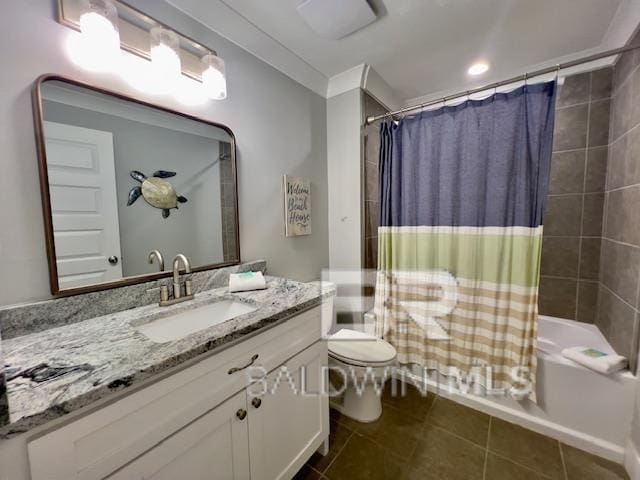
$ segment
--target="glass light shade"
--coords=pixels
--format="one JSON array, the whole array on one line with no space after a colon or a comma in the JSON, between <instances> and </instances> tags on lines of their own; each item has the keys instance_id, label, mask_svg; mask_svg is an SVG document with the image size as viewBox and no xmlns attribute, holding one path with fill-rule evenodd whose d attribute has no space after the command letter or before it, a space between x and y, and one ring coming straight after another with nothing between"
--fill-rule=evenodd
<instances>
[{"instance_id":1,"label":"glass light shade","mask_svg":"<svg viewBox=\"0 0 640 480\"><path fill-rule=\"evenodd\" d=\"M173 31L160 27L155 27L150 31L151 39L151 47L150 52L152 68L155 77L154 81L161 83L167 90L171 90L179 80L181 75L180 44L178 36Z\"/></svg>"},{"instance_id":2,"label":"glass light shade","mask_svg":"<svg viewBox=\"0 0 640 480\"><path fill-rule=\"evenodd\" d=\"M209 99L203 84L183 74L177 83L177 87L173 95L176 100L184 105L195 106L204 104Z\"/></svg>"},{"instance_id":3,"label":"glass light shade","mask_svg":"<svg viewBox=\"0 0 640 480\"><path fill-rule=\"evenodd\" d=\"M473 76L477 75L481 75L489 70L489 66L487 63L483 62L479 62L470 66L468 70L468 74Z\"/></svg>"},{"instance_id":4,"label":"glass light shade","mask_svg":"<svg viewBox=\"0 0 640 480\"><path fill-rule=\"evenodd\" d=\"M202 57L201 62L203 64L204 68L202 75L203 84L209 98L218 100L226 98L227 94L225 68L224 61L216 55L212 54L208 54Z\"/></svg>"},{"instance_id":5,"label":"glass light shade","mask_svg":"<svg viewBox=\"0 0 640 480\"><path fill-rule=\"evenodd\" d=\"M88 69L101 71L112 70L116 68L120 53L120 39L118 27L118 11L111 0L83 0L82 5L82 13L79 20L81 33L80 46L75 48L82 51L78 53L81 63Z\"/></svg>"}]
</instances>

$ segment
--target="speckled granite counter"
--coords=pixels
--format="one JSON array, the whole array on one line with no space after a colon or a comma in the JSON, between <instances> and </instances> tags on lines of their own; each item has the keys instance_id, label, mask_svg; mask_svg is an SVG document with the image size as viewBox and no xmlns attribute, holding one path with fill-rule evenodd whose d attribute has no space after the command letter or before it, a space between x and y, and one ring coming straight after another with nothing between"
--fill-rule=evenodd
<instances>
[{"instance_id":1,"label":"speckled granite counter","mask_svg":"<svg viewBox=\"0 0 640 480\"><path fill-rule=\"evenodd\" d=\"M9 423L0 428L0 438L13 436L78 409L204 353L218 349L247 335L269 327L299 312L320 304L322 295L317 286L267 276L268 286L267 290L229 294L227 287L218 288L197 294L193 301L162 308L154 304L90 319L6 340L2 342L9 409ZM155 344L135 329L136 325L218 301L223 299L235 299L255 306L256 310L175 341Z\"/></svg>"}]
</instances>

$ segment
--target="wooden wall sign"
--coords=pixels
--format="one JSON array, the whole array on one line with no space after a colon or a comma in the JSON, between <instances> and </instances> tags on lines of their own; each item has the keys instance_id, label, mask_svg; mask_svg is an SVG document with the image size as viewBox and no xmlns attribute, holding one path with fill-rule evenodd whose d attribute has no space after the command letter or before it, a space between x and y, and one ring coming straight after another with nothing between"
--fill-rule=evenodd
<instances>
[{"instance_id":1,"label":"wooden wall sign","mask_svg":"<svg viewBox=\"0 0 640 480\"><path fill-rule=\"evenodd\" d=\"M284 175L283 179L284 183L284 203L285 225L285 236L291 236L311 235L311 215L310 192L310 181L306 178Z\"/></svg>"}]
</instances>

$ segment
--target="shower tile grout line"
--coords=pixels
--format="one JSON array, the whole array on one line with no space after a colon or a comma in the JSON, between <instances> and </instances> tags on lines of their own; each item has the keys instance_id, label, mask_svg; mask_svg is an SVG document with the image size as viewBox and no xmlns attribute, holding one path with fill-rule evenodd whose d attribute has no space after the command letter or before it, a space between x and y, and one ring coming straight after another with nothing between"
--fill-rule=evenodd
<instances>
[{"instance_id":1,"label":"shower tile grout line","mask_svg":"<svg viewBox=\"0 0 640 480\"><path fill-rule=\"evenodd\" d=\"M486 445L485 450L485 454L483 470L483 480L486 480L488 459L489 453L489 447L490 439L492 424L493 416L489 415L489 423L487 433Z\"/></svg>"},{"instance_id":2,"label":"shower tile grout line","mask_svg":"<svg viewBox=\"0 0 640 480\"><path fill-rule=\"evenodd\" d=\"M626 246L627 247L636 249L640 249L640 246L621 241L616 239L604 237L599 237L607 241L620 245Z\"/></svg>"},{"instance_id":3,"label":"shower tile grout line","mask_svg":"<svg viewBox=\"0 0 640 480\"><path fill-rule=\"evenodd\" d=\"M609 293L616 297L616 299L620 301L633 310L637 312L638 310L637 308L627 301L621 297L614 291L607 286L606 284L599 282L603 288L607 290L608 292Z\"/></svg>"},{"instance_id":4,"label":"shower tile grout line","mask_svg":"<svg viewBox=\"0 0 640 480\"><path fill-rule=\"evenodd\" d=\"M604 101L611 100L613 96L613 94L605 97L593 99L591 95L591 89L589 92L589 98L585 101L581 101L574 103L560 106L556 107L556 110L561 110L582 105L585 105L589 103L595 103ZM580 149L575 149L578 150Z\"/></svg>"},{"instance_id":5,"label":"shower tile grout line","mask_svg":"<svg viewBox=\"0 0 640 480\"><path fill-rule=\"evenodd\" d=\"M328 463L323 472L318 472L322 474L320 475L327 476L325 475L329 470L330 468L336 460L346 447L348 443L356 432L357 431L349 429L352 431L348 437L345 442L342 446L336 453L333 459Z\"/></svg>"},{"instance_id":6,"label":"shower tile grout line","mask_svg":"<svg viewBox=\"0 0 640 480\"><path fill-rule=\"evenodd\" d=\"M640 62L638 62L638 64L634 66L624 78L622 78L617 88L614 88L614 78L612 75L612 95L621 89L630 79L636 71L640 66ZM636 51L632 52L636 54ZM617 62L619 59L616 62L617 65ZM631 52L626 52L629 53Z\"/></svg>"},{"instance_id":7,"label":"shower tile grout line","mask_svg":"<svg viewBox=\"0 0 640 480\"><path fill-rule=\"evenodd\" d=\"M635 184L626 185L619 187L614 188L607 190L607 193L617 192L629 189L635 187L637 187L640 183L633 183Z\"/></svg>"},{"instance_id":8,"label":"shower tile grout line","mask_svg":"<svg viewBox=\"0 0 640 480\"><path fill-rule=\"evenodd\" d=\"M411 462L416 454L418 449L418 445L422 440L424 433L425 428L428 422L428 419L439 397L437 394L433 393L431 394L435 396L434 400L427 410L425 415L421 422L419 433L419 437L411 453L408 458L408 461ZM398 408L392 406L390 407L399 412L402 412L402 410ZM406 464L407 474L411 464ZM390 406L388 403L386 406Z\"/></svg>"},{"instance_id":9,"label":"shower tile grout line","mask_svg":"<svg viewBox=\"0 0 640 480\"><path fill-rule=\"evenodd\" d=\"M579 314L580 296L580 289L581 267L583 236L584 229L585 201L586 180L587 176L588 157L588 150L590 138L591 114L591 95L593 80L593 73L589 72L589 102L587 106L587 117L585 143L584 153L583 176L583 182L581 198L580 231L578 246L577 271L574 318L578 319Z\"/></svg>"},{"instance_id":10,"label":"shower tile grout line","mask_svg":"<svg viewBox=\"0 0 640 480\"><path fill-rule=\"evenodd\" d=\"M536 469L532 467L521 463L509 457L504 455L505 454L498 453L489 449L488 454L499 458L515 465L527 471L535 473L542 476L545 480L551 480L551 477L546 473ZM492 479L485 479L488 480L494 480ZM567 480L563 478L562 480Z\"/></svg>"},{"instance_id":11,"label":"shower tile grout line","mask_svg":"<svg viewBox=\"0 0 640 480\"><path fill-rule=\"evenodd\" d=\"M562 462L563 472L565 480L568 480L568 473L565 460L561 442L557 441L560 454L561 462Z\"/></svg>"}]
</instances>

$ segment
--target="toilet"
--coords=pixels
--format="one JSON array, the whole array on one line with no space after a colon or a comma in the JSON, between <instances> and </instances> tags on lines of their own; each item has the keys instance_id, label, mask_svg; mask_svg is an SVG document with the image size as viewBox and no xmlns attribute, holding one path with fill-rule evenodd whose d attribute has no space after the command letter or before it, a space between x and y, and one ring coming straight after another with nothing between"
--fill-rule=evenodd
<instances>
[{"instance_id":1,"label":"toilet","mask_svg":"<svg viewBox=\"0 0 640 480\"><path fill-rule=\"evenodd\" d=\"M382 412L381 394L384 388L384 383L392 374L392 368L396 363L397 350L386 341L366 333L348 329L342 329L329 337L328 346L330 377L339 377L341 385L339 389L340 395L332 399L331 405L344 415L361 422L372 422L378 419Z\"/></svg>"},{"instance_id":2,"label":"toilet","mask_svg":"<svg viewBox=\"0 0 640 480\"><path fill-rule=\"evenodd\" d=\"M322 332L327 341L329 361L329 378L331 386L338 392L330 398L331 407L348 417L364 423L372 422L378 419L382 412L381 394L384 388L384 382L392 376L392 367L396 365L397 351L391 344L375 336L375 315L372 311L365 314L362 331L344 328L340 329L337 325L334 301L335 297L329 297L322 303ZM313 281L308 283L320 289L322 293L335 292L336 283L325 281Z\"/></svg>"}]
</instances>

